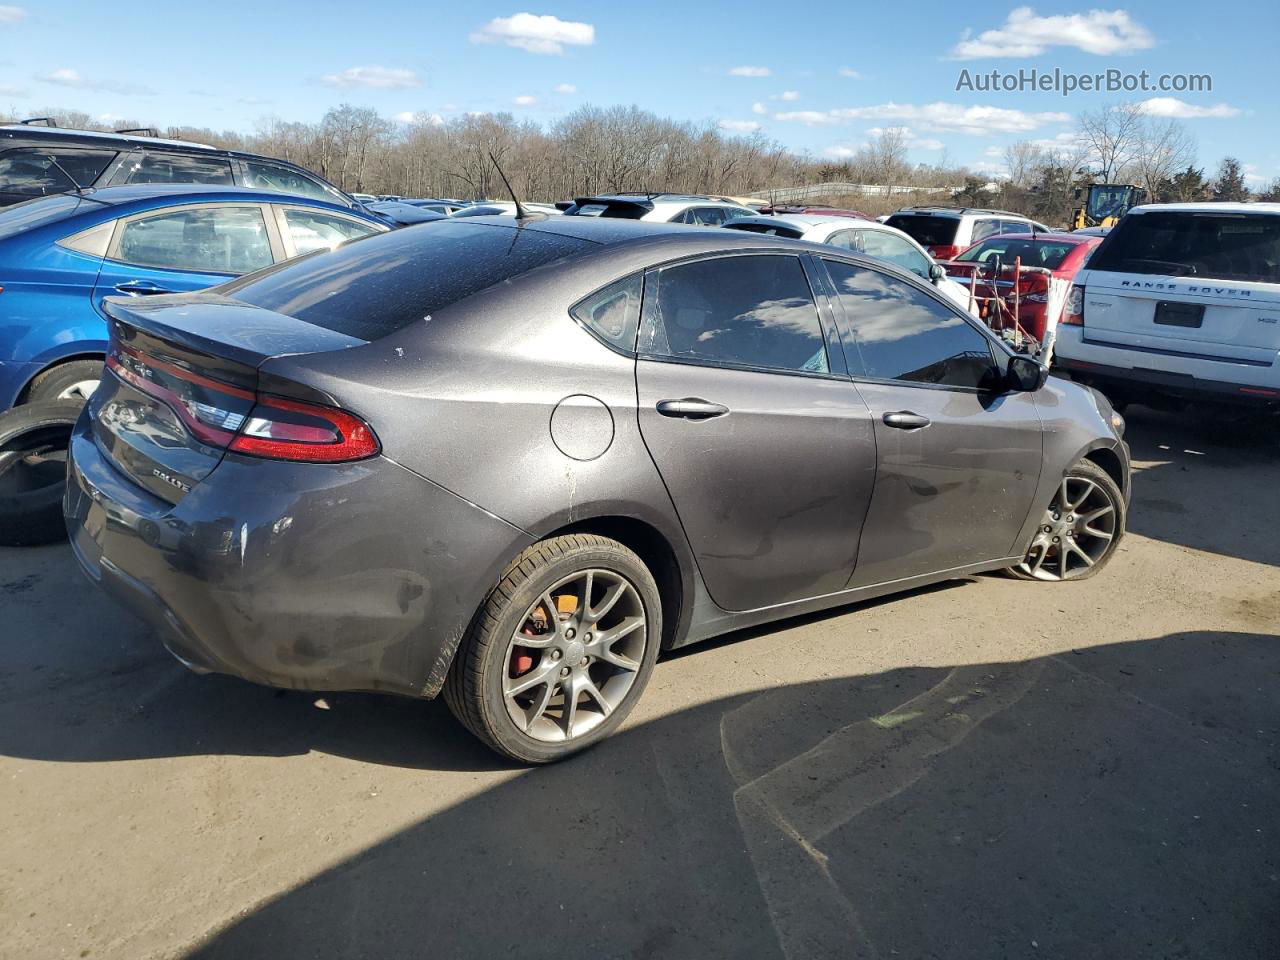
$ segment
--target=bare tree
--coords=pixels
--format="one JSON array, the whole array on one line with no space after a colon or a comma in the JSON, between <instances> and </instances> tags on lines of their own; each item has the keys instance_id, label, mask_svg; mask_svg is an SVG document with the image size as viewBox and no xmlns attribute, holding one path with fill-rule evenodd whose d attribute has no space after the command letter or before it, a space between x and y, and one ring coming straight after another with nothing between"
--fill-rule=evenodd
<instances>
[{"instance_id":1,"label":"bare tree","mask_svg":"<svg viewBox=\"0 0 1280 960\"><path fill-rule=\"evenodd\" d=\"M1190 166L1196 158L1197 150L1195 139L1180 121L1172 118L1148 118L1140 125L1138 145L1131 166L1136 175L1135 179L1153 197L1157 195L1163 183L1170 180L1176 172Z\"/></svg>"},{"instance_id":2,"label":"bare tree","mask_svg":"<svg viewBox=\"0 0 1280 960\"><path fill-rule=\"evenodd\" d=\"M1010 184L1014 187L1026 189L1030 186L1036 169L1044 159L1044 150L1039 146L1029 141L1016 141L1004 149L1004 161Z\"/></svg>"},{"instance_id":3,"label":"bare tree","mask_svg":"<svg viewBox=\"0 0 1280 960\"><path fill-rule=\"evenodd\" d=\"M1138 104L1119 104L1084 113L1078 117L1078 131L1080 139L1087 148L1086 162L1098 166L1097 174L1101 182L1113 182L1135 158L1142 145L1142 131L1145 117Z\"/></svg>"}]
</instances>

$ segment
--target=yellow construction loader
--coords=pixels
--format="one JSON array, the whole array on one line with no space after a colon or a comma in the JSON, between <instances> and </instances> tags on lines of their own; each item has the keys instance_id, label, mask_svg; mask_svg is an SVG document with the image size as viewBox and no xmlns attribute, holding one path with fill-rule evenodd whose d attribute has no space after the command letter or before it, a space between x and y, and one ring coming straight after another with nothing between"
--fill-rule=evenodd
<instances>
[{"instance_id":1,"label":"yellow construction loader","mask_svg":"<svg viewBox=\"0 0 1280 960\"><path fill-rule=\"evenodd\" d=\"M1144 202L1145 192L1142 188L1129 184L1093 184L1088 187L1087 202L1073 213L1071 230L1078 230L1088 227L1097 227L1108 228L1113 227L1128 210ZM1077 191L1078 200L1082 191Z\"/></svg>"}]
</instances>

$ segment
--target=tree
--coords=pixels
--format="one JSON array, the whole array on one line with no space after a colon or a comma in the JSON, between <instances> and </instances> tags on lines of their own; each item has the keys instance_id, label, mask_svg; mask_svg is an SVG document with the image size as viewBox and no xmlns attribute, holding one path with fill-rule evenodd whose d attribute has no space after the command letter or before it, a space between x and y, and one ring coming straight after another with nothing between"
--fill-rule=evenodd
<instances>
[{"instance_id":1,"label":"tree","mask_svg":"<svg viewBox=\"0 0 1280 960\"><path fill-rule=\"evenodd\" d=\"M1160 182L1150 199L1161 202L1190 202L1208 199L1210 192L1210 186L1204 176L1204 171L1189 164L1185 169Z\"/></svg>"},{"instance_id":2,"label":"tree","mask_svg":"<svg viewBox=\"0 0 1280 960\"><path fill-rule=\"evenodd\" d=\"M1090 112L1082 113L1078 120L1078 136L1087 149L1086 161L1097 166L1097 174L1100 182L1109 183L1116 182L1126 168L1135 158L1141 147L1144 116L1138 104L1119 104Z\"/></svg>"},{"instance_id":3,"label":"tree","mask_svg":"<svg viewBox=\"0 0 1280 960\"><path fill-rule=\"evenodd\" d=\"M1249 199L1249 191L1244 178L1242 166L1239 160L1233 157L1225 157L1221 163L1217 177L1213 185L1213 199L1217 201L1244 201Z\"/></svg>"},{"instance_id":4,"label":"tree","mask_svg":"<svg viewBox=\"0 0 1280 960\"><path fill-rule=\"evenodd\" d=\"M1145 188L1150 196L1156 197L1162 183L1171 178L1177 170L1192 163L1196 156L1196 143L1194 138L1178 120L1171 118L1158 118L1146 117L1139 126L1137 133L1137 147L1132 164L1137 184Z\"/></svg>"},{"instance_id":5,"label":"tree","mask_svg":"<svg viewBox=\"0 0 1280 960\"><path fill-rule=\"evenodd\" d=\"M1256 199L1261 202L1280 202L1280 178L1275 178L1267 188L1256 195Z\"/></svg>"},{"instance_id":6,"label":"tree","mask_svg":"<svg viewBox=\"0 0 1280 960\"><path fill-rule=\"evenodd\" d=\"M1004 151L1004 161L1010 184L1017 188L1030 188L1036 169L1042 162L1045 151L1039 146L1029 141L1017 141L1007 146Z\"/></svg>"}]
</instances>

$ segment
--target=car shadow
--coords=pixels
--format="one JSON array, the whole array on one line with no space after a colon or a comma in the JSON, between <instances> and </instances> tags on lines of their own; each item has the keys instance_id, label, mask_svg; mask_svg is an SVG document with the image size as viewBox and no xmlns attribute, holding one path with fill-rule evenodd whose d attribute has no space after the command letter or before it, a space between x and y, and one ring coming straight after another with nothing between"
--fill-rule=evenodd
<instances>
[{"instance_id":1,"label":"car shadow","mask_svg":"<svg viewBox=\"0 0 1280 960\"><path fill-rule=\"evenodd\" d=\"M786 686L714 701L631 728L580 757L518 776L394 835L214 931L188 954L202 960L283 956L609 958L949 958L1271 958L1280 954L1280 834L1275 830L1280 796L1280 637L1204 631L1085 649L1023 662L915 668Z\"/></svg>"},{"instance_id":2,"label":"car shadow","mask_svg":"<svg viewBox=\"0 0 1280 960\"><path fill-rule=\"evenodd\" d=\"M1126 411L1126 436L1134 460L1140 462L1133 479L1133 499L1128 520L1128 530L1149 538L1280 567L1280 498L1276 494L1276 481L1280 474L1280 417L1236 414L1218 409L1192 409L1172 414L1132 404Z\"/></svg>"},{"instance_id":3,"label":"car shadow","mask_svg":"<svg viewBox=\"0 0 1280 960\"><path fill-rule=\"evenodd\" d=\"M514 767L482 746L455 721L441 699L429 701L371 693L325 693L271 689L226 676L192 674L165 651L150 629L82 583L63 546L41 550L52 570L49 583L34 575L0 584L0 592L23 596L26 601L16 612L38 624L52 625L37 644L29 642L35 631L16 626L0 667L0 755L61 762L96 762L196 755L294 756L315 750L371 763L426 770L493 771ZM663 654L672 660L916 595L959 587L972 580L963 579L742 630ZM52 621L45 608L66 592L85 598L81 607L57 610Z\"/></svg>"}]
</instances>

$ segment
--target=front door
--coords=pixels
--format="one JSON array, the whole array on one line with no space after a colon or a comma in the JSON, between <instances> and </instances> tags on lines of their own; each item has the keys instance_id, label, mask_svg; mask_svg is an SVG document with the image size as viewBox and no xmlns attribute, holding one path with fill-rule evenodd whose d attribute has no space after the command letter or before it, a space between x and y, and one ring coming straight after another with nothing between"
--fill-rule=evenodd
<instances>
[{"instance_id":1,"label":"front door","mask_svg":"<svg viewBox=\"0 0 1280 960\"><path fill-rule=\"evenodd\" d=\"M793 255L744 255L697 260L650 271L646 280L637 377L640 429L675 505L712 599L725 610L747 610L839 591L845 586L857 559L860 532L874 481L876 448L868 408L844 374L841 350L823 326L801 259Z\"/></svg>"},{"instance_id":2,"label":"front door","mask_svg":"<svg viewBox=\"0 0 1280 960\"><path fill-rule=\"evenodd\" d=\"M852 586L881 583L1016 555L1024 547L1015 542L1031 508L1042 464L1042 426L1032 394L1003 390L1003 378L990 339L957 310L901 278L847 262L824 260L841 308L839 320L852 375L872 414L878 450L878 473Z\"/></svg>"}]
</instances>

